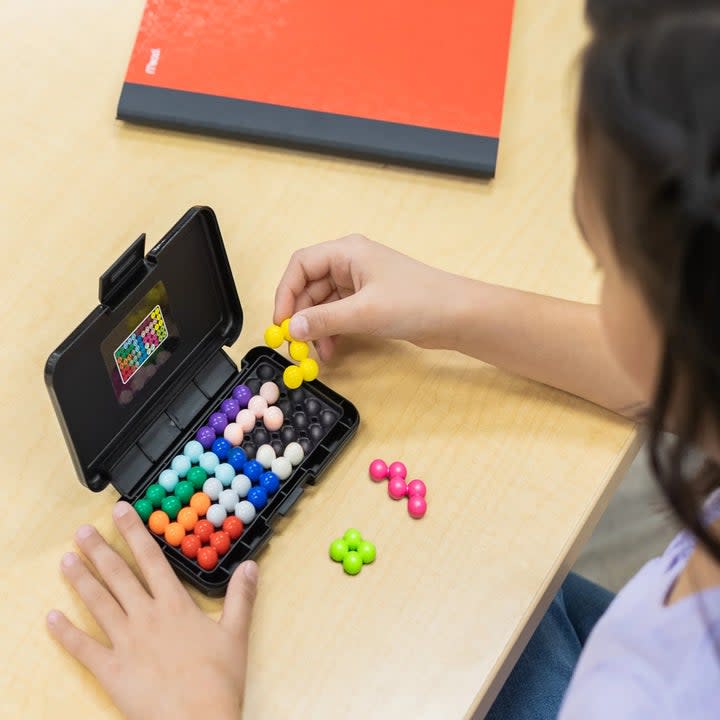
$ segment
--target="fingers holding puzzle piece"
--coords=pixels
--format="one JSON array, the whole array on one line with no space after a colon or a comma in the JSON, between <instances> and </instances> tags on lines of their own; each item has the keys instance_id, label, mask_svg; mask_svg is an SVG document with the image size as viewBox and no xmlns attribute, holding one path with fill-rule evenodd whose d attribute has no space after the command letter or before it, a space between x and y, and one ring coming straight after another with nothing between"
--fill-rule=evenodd
<instances>
[{"instance_id":1,"label":"fingers holding puzzle piece","mask_svg":"<svg viewBox=\"0 0 720 720\"><path fill-rule=\"evenodd\" d=\"M264 336L266 345L274 349L279 348L284 341L288 341L288 352L290 356L299 365L291 365L283 372L283 381L288 389L297 389L305 382L314 381L319 375L319 367L317 362L309 356L310 348L306 342L296 340L290 335L289 326L290 319L286 319L279 325L270 325L266 330Z\"/></svg>"}]
</instances>

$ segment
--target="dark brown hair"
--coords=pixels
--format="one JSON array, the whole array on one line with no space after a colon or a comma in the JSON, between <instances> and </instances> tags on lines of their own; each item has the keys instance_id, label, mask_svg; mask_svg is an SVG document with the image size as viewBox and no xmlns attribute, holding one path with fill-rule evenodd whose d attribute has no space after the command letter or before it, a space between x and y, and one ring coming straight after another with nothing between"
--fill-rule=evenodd
<instances>
[{"instance_id":1,"label":"dark brown hair","mask_svg":"<svg viewBox=\"0 0 720 720\"><path fill-rule=\"evenodd\" d=\"M720 445L720 3L696 0L588 0L587 13L594 35L583 57L578 126L579 151L586 162L610 228L616 253L625 271L640 287L663 336L661 365L648 429L651 460L656 478L676 515L720 562L720 540L707 530L702 515L702 505L710 490L720 487L720 467L710 462L700 478L689 478L686 467L690 449L710 427ZM670 446L663 442L663 431L670 426L676 435Z\"/></svg>"}]
</instances>

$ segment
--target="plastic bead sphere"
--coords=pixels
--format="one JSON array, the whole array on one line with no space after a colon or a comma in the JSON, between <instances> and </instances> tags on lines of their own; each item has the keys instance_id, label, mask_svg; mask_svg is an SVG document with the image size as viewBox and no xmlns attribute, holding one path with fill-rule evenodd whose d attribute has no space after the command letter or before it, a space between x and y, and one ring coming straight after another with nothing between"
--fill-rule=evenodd
<instances>
[{"instance_id":1,"label":"plastic bead sphere","mask_svg":"<svg viewBox=\"0 0 720 720\"><path fill-rule=\"evenodd\" d=\"M293 471L292 465L289 459L285 457L279 457L274 460L271 466L272 472L282 481L284 481L290 477Z\"/></svg>"},{"instance_id":2,"label":"plastic bead sphere","mask_svg":"<svg viewBox=\"0 0 720 720\"><path fill-rule=\"evenodd\" d=\"M159 508L161 503L163 499L166 495L166 492L164 488L157 484L153 484L148 487L146 491L145 497L150 501L155 508Z\"/></svg>"},{"instance_id":3,"label":"plastic bead sphere","mask_svg":"<svg viewBox=\"0 0 720 720\"><path fill-rule=\"evenodd\" d=\"M253 504L247 500L242 500L235 506L235 515L246 525L250 524L256 515L256 510Z\"/></svg>"},{"instance_id":4,"label":"plastic bead sphere","mask_svg":"<svg viewBox=\"0 0 720 720\"><path fill-rule=\"evenodd\" d=\"M210 547L216 550L217 554L220 556L224 555L230 548L231 544L231 538L227 532L221 530L216 532L215 532L210 536L209 543Z\"/></svg>"},{"instance_id":5,"label":"plastic bead sphere","mask_svg":"<svg viewBox=\"0 0 720 720\"><path fill-rule=\"evenodd\" d=\"M257 450L255 459L266 469L270 468L273 461L276 457L275 451L268 443L259 447Z\"/></svg>"},{"instance_id":6,"label":"plastic bead sphere","mask_svg":"<svg viewBox=\"0 0 720 720\"><path fill-rule=\"evenodd\" d=\"M222 402L220 408L220 412L224 413L228 421L232 421L237 415L240 410L239 402L233 398L228 398Z\"/></svg>"},{"instance_id":7,"label":"plastic bead sphere","mask_svg":"<svg viewBox=\"0 0 720 720\"><path fill-rule=\"evenodd\" d=\"M153 511L153 506L151 502L146 498L141 498L135 502L133 506L135 510L138 514L143 522L147 523L148 520Z\"/></svg>"},{"instance_id":8,"label":"plastic bead sphere","mask_svg":"<svg viewBox=\"0 0 720 720\"><path fill-rule=\"evenodd\" d=\"M158 478L158 483L166 492L171 493L173 492L179 480L179 476L175 470L169 469L165 469L160 474Z\"/></svg>"},{"instance_id":9,"label":"plastic bead sphere","mask_svg":"<svg viewBox=\"0 0 720 720\"><path fill-rule=\"evenodd\" d=\"M191 482L195 490L201 490L205 481L206 481L208 476L206 471L202 467L194 466L188 472L186 479L187 481Z\"/></svg>"},{"instance_id":10,"label":"plastic bead sphere","mask_svg":"<svg viewBox=\"0 0 720 720\"><path fill-rule=\"evenodd\" d=\"M252 431L255 426L257 419L254 412L246 408L241 410L236 417L236 424L240 426L244 433L248 433Z\"/></svg>"},{"instance_id":11,"label":"plastic bead sphere","mask_svg":"<svg viewBox=\"0 0 720 720\"><path fill-rule=\"evenodd\" d=\"M247 500L254 506L256 510L260 510L266 506L268 501L268 496L266 490L258 485L250 489L247 496Z\"/></svg>"},{"instance_id":12,"label":"plastic bead sphere","mask_svg":"<svg viewBox=\"0 0 720 720\"><path fill-rule=\"evenodd\" d=\"M217 435L222 435L223 432L228 423L228 419L226 415L222 412L216 412L212 413L208 419L208 426L212 428Z\"/></svg>"},{"instance_id":13,"label":"plastic bead sphere","mask_svg":"<svg viewBox=\"0 0 720 720\"><path fill-rule=\"evenodd\" d=\"M280 488L280 481L278 477L275 473L269 471L262 474L259 479L259 486L265 490L269 496L274 495Z\"/></svg>"},{"instance_id":14,"label":"plastic bead sphere","mask_svg":"<svg viewBox=\"0 0 720 720\"><path fill-rule=\"evenodd\" d=\"M189 506L197 513L198 517L204 517L212 502L209 496L203 492L196 492L191 498Z\"/></svg>"},{"instance_id":15,"label":"plastic bead sphere","mask_svg":"<svg viewBox=\"0 0 720 720\"><path fill-rule=\"evenodd\" d=\"M228 513L233 512L236 504L238 503L240 499L237 492L229 488L221 492L218 498L218 503L223 506Z\"/></svg>"},{"instance_id":16,"label":"plastic bead sphere","mask_svg":"<svg viewBox=\"0 0 720 720\"><path fill-rule=\"evenodd\" d=\"M425 515L427 508L427 504L425 498L419 495L414 495L408 499L408 512L410 516L416 519L420 519Z\"/></svg>"},{"instance_id":17,"label":"plastic bead sphere","mask_svg":"<svg viewBox=\"0 0 720 720\"><path fill-rule=\"evenodd\" d=\"M242 384L235 387L232 393L232 397L238 402L240 408L246 408L249 401L253 394L250 388L246 384Z\"/></svg>"},{"instance_id":18,"label":"plastic bead sphere","mask_svg":"<svg viewBox=\"0 0 720 720\"><path fill-rule=\"evenodd\" d=\"M309 354L309 348L308 344L302 341L295 341L295 340L289 343L289 354L292 359L299 362L305 360Z\"/></svg>"},{"instance_id":19,"label":"plastic bead sphere","mask_svg":"<svg viewBox=\"0 0 720 720\"><path fill-rule=\"evenodd\" d=\"M218 563L219 559L217 552L214 548L208 546L199 548L197 554L197 564L203 569L208 571L214 569Z\"/></svg>"},{"instance_id":20,"label":"plastic bead sphere","mask_svg":"<svg viewBox=\"0 0 720 720\"><path fill-rule=\"evenodd\" d=\"M300 387L303 381L303 371L298 367L294 365L291 365L284 370L283 375L283 381L286 387L290 389L295 389Z\"/></svg>"},{"instance_id":21,"label":"plastic bead sphere","mask_svg":"<svg viewBox=\"0 0 720 720\"><path fill-rule=\"evenodd\" d=\"M273 406L264 411L263 422L266 428L271 432L278 431L282 426L284 422L284 416L280 408Z\"/></svg>"},{"instance_id":22,"label":"plastic bead sphere","mask_svg":"<svg viewBox=\"0 0 720 720\"><path fill-rule=\"evenodd\" d=\"M183 453L192 463L197 463L201 454L204 450L202 444L196 440L191 440L184 446Z\"/></svg>"},{"instance_id":23,"label":"plastic bead sphere","mask_svg":"<svg viewBox=\"0 0 720 720\"><path fill-rule=\"evenodd\" d=\"M319 372L319 367L317 362L312 358L306 358L299 362L299 368L302 374L303 380L308 382L317 379Z\"/></svg>"},{"instance_id":24,"label":"plastic bead sphere","mask_svg":"<svg viewBox=\"0 0 720 720\"><path fill-rule=\"evenodd\" d=\"M242 428L238 423L233 422L228 424L224 431L223 436L225 440L233 446L239 446L242 442L244 438L244 432Z\"/></svg>"},{"instance_id":25,"label":"plastic bead sphere","mask_svg":"<svg viewBox=\"0 0 720 720\"><path fill-rule=\"evenodd\" d=\"M236 475L231 484L231 489L238 494L239 498L245 498L252 485L252 481L245 475L239 474Z\"/></svg>"},{"instance_id":26,"label":"plastic bead sphere","mask_svg":"<svg viewBox=\"0 0 720 720\"><path fill-rule=\"evenodd\" d=\"M302 463L304 456L304 452L301 445L296 442L291 442L286 447L284 453L284 457L289 460L292 466L296 466Z\"/></svg>"},{"instance_id":27,"label":"plastic bead sphere","mask_svg":"<svg viewBox=\"0 0 720 720\"><path fill-rule=\"evenodd\" d=\"M210 500L214 502L218 500L219 495L224 489L221 481L213 477L207 480L203 485L202 492L209 497Z\"/></svg>"},{"instance_id":28,"label":"plastic bead sphere","mask_svg":"<svg viewBox=\"0 0 720 720\"><path fill-rule=\"evenodd\" d=\"M179 455L172 459L171 466L172 470L176 472L179 478L184 478L192 465L191 461L184 455Z\"/></svg>"},{"instance_id":29,"label":"plastic bead sphere","mask_svg":"<svg viewBox=\"0 0 720 720\"><path fill-rule=\"evenodd\" d=\"M388 476L391 478L395 476L398 476L405 480L407 476L407 468L402 462L396 461L389 466L388 471Z\"/></svg>"},{"instance_id":30,"label":"plastic bead sphere","mask_svg":"<svg viewBox=\"0 0 720 720\"><path fill-rule=\"evenodd\" d=\"M224 532L225 532L230 536L231 540L236 540L241 536L244 529L242 521L237 517L233 515L228 517L224 522L222 528Z\"/></svg>"},{"instance_id":31,"label":"plastic bead sphere","mask_svg":"<svg viewBox=\"0 0 720 720\"><path fill-rule=\"evenodd\" d=\"M175 521L182 507L182 503L177 496L172 495L163 499L161 505L161 510L166 513L171 521Z\"/></svg>"},{"instance_id":32,"label":"plastic bead sphere","mask_svg":"<svg viewBox=\"0 0 720 720\"><path fill-rule=\"evenodd\" d=\"M175 489L174 494L181 502L184 505L188 504L192 496L195 492L195 489L192 483L186 480L184 480L179 482Z\"/></svg>"},{"instance_id":33,"label":"plastic bead sphere","mask_svg":"<svg viewBox=\"0 0 720 720\"><path fill-rule=\"evenodd\" d=\"M186 534L185 528L179 522L170 522L166 528L164 536L167 543L177 548L181 543Z\"/></svg>"},{"instance_id":34,"label":"plastic bead sphere","mask_svg":"<svg viewBox=\"0 0 720 720\"><path fill-rule=\"evenodd\" d=\"M332 560L336 562L342 562L348 550L347 543L342 538L338 538L331 543L329 550L329 555Z\"/></svg>"},{"instance_id":35,"label":"plastic bead sphere","mask_svg":"<svg viewBox=\"0 0 720 720\"><path fill-rule=\"evenodd\" d=\"M215 476L222 484L226 488L230 486L236 474L236 472L232 465L228 463L220 463L215 470Z\"/></svg>"},{"instance_id":36,"label":"plastic bead sphere","mask_svg":"<svg viewBox=\"0 0 720 720\"><path fill-rule=\"evenodd\" d=\"M186 532L192 532L199 519L196 511L191 507L183 507L178 513L176 521L182 525Z\"/></svg>"},{"instance_id":37,"label":"plastic bead sphere","mask_svg":"<svg viewBox=\"0 0 720 720\"><path fill-rule=\"evenodd\" d=\"M399 500L406 496L407 492L407 486L404 480L398 476L394 476L390 478L388 485L388 495L395 500Z\"/></svg>"},{"instance_id":38,"label":"plastic bead sphere","mask_svg":"<svg viewBox=\"0 0 720 720\"><path fill-rule=\"evenodd\" d=\"M268 408L268 404L266 400L259 395L255 395L257 396L252 397L248 404L248 408L247 409L253 413L257 419L262 418L265 412Z\"/></svg>"},{"instance_id":39,"label":"plastic bead sphere","mask_svg":"<svg viewBox=\"0 0 720 720\"><path fill-rule=\"evenodd\" d=\"M376 555L376 550L375 546L371 543L367 541L362 541L359 545L357 551L364 565L374 562Z\"/></svg>"},{"instance_id":40,"label":"plastic bead sphere","mask_svg":"<svg viewBox=\"0 0 720 720\"><path fill-rule=\"evenodd\" d=\"M361 534L358 530L354 528L350 528L344 533L343 539L347 545L349 550L355 551L363 540Z\"/></svg>"},{"instance_id":41,"label":"plastic bead sphere","mask_svg":"<svg viewBox=\"0 0 720 720\"><path fill-rule=\"evenodd\" d=\"M164 533L170 521L166 513L160 510L155 510L150 516L148 520L148 526L151 531L156 534L161 535Z\"/></svg>"},{"instance_id":42,"label":"plastic bead sphere","mask_svg":"<svg viewBox=\"0 0 720 720\"><path fill-rule=\"evenodd\" d=\"M216 433L210 426L204 426L199 428L196 434L195 438L202 446L207 451L211 446L216 437Z\"/></svg>"},{"instance_id":43,"label":"plastic bead sphere","mask_svg":"<svg viewBox=\"0 0 720 720\"><path fill-rule=\"evenodd\" d=\"M207 475L213 475L217 466L220 462L216 454L212 452L206 452L199 458L199 466L209 474Z\"/></svg>"},{"instance_id":44,"label":"plastic bead sphere","mask_svg":"<svg viewBox=\"0 0 720 720\"><path fill-rule=\"evenodd\" d=\"M283 339L288 342L292 342L293 338L290 332L290 319L288 318L281 322L280 326L283 332Z\"/></svg>"},{"instance_id":45,"label":"plastic bead sphere","mask_svg":"<svg viewBox=\"0 0 720 720\"><path fill-rule=\"evenodd\" d=\"M388 475L388 466L382 459L376 459L370 464L369 471L371 479L377 482L387 479Z\"/></svg>"},{"instance_id":46,"label":"plastic bead sphere","mask_svg":"<svg viewBox=\"0 0 720 720\"><path fill-rule=\"evenodd\" d=\"M187 535L182 539L180 547L183 555L191 559L196 559L198 552L202 546L201 541L196 535L192 534L193 535Z\"/></svg>"},{"instance_id":47,"label":"plastic bead sphere","mask_svg":"<svg viewBox=\"0 0 720 720\"><path fill-rule=\"evenodd\" d=\"M228 454L227 461L234 469L236 472L242 469L243 465L247 462L247 456L242 448L237 447L232 449Z\"/></svg>"},{"instance_id":48,"label":"plastic bead sphere","mask_svg":"<svg viewBox=\"0 0 720 720\"><path fill-rule=\"evenodd\" d=\"M263 473L264 469L261 463L256 460L249 460L243 467L243 474L246 476L254 483L258 481L261 474Z\"/></svg>"},{"instance_id":49,"label":"plastic bead sphere","mask_svg":"<svg viewBox=\"0 0 720 720\"><path fill-rule=\"evenodd\" d=\"M363 562L358 552L350 549L345 555L342 562L344 571L350 575L357 575L362 570Z\"/></svg>"},{"instance_id":50,"label":"plastic bead sphere","mask_svg":"<svg viewBox=\"0 0 720 720\"><path fill-rule=\"evenodd\" d=\"M265 329L264 338L265 344L271 348L276 349L280 347L285 340L283 331L281 327L274 324L272 324Z\"/></svg>"},{"instance_id":51,"label":"plastic bead sphere","mask_svg":"<svg viewBox=\"0 0 720 720\"><path fill-rule=\"evenodd\" d=\"M416 479L408 483L408 497L416 496L426 497L426 485L422 480Z\"/></svg>"},{"instance_id":52,"label":"plastic bead sphere","mask_svg":"<svg viewBox=\"0 0 720 720\"><path fill-rule=\"evenodd\" d=\"M211 447L211 451L215 453L221 462L226 460L228 453L233 447L229 441L223 437L221 438L217 438L213 443Z\"/></svg>"},{"instance_id":53,"label":"plastic bead sphere","mask_svg":"<svg viewBox=\"0 0 720 720\"><path fill-rule=\"evenodd\" d=\"M206 519L213 524L215 528L220 528L227 516L227 511L222 505L218 504L211 505L206 514Z\"/></svg>"},{"instance_id":54,"label":"plastic bead sphere","mask_svg":"<svg viewBox=\"0 0 720 720\"><path fill-rule=\"evenodd\" d=\"M212 523L205 519L198 521L194 529L193 533L199 538L202 543L207 543L211 534L215 531L215 529Z\"/></svg>"},{"instance_id":55,"label":"plastic bead sphere","mask_svg":"<svg viewBox=\"0 0 720 720\"><path fill-rule=\"evenodd\" d=\"M262 385L259 391L259 395L270 405L274 405L279 398L280 391L276 383L269 381Z\"/></svg>"}]
</instances>

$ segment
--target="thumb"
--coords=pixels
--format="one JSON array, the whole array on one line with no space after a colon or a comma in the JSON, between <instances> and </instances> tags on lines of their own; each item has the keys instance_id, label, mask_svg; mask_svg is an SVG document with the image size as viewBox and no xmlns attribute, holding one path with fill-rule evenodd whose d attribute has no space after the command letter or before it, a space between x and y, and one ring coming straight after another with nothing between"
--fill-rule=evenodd
<instances>
[{"instance_id":1,"label":"thumb","mask_svg":"<svg viewBox=\"0 0 720 720\"><path fill-rule=\"evenodd\" d=\"M236 635L246 639L248 635L252 611L256 596L258 573L258 568L256 563L252 561L246 561L237 567L231 578L226 595L225 602L220 624Z\"/></svg>"},{"instance_id":2,"label":"thumb","mask_svg":"<svg viewBox=\"0 0 720 720\"><path fill-rule=\"evenodd\" d=\"M351 334L361 331L361 326L364 320L356 294L343 299L318 305L300 311L291 318L289 329L293 338L304 341L316 340L341 334Z\"/></svg>"}]
</instances>

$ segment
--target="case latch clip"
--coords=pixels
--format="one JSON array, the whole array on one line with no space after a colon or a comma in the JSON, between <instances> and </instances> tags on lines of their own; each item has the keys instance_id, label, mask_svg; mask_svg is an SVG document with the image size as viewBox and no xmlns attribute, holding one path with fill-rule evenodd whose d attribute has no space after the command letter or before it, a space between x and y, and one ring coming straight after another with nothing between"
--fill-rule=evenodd
<instances>
[{"instance_id":1,"label":"case latch clip","mask_svg":"<svg viewBox=\"0 0 720 720\"><path fill-rule=\"evenodd\" d=\"M144 260L146 234L142 233L99 279L99 301L103 305L112 307L114 297L124 297L142 278L146 272Z\"/></svg>"}]
</instances>

